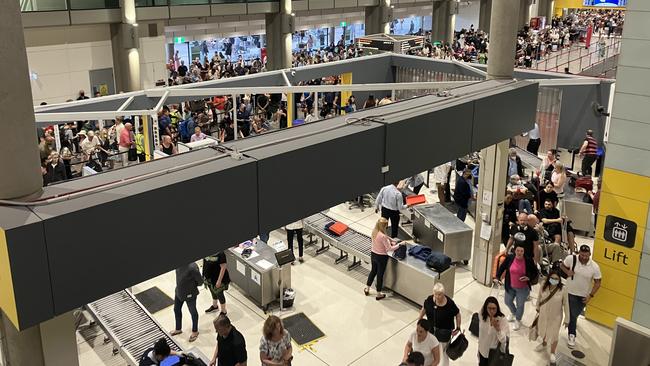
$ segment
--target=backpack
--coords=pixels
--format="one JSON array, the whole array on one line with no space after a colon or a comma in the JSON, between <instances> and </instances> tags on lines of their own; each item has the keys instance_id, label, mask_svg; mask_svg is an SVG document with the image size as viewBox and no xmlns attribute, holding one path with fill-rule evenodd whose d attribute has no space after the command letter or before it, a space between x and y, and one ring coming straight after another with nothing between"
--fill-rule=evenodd
<instances>
[{"instance_id":1,"label":"backpack","mask_svg":"<svg viewBox=\"0 0 650 366\"><path fill-rule=\"evenodd\" d=\"M399 260L402 260L406 258L407 250L406 246L404 245L400 245L393 253L393 257Z\"/></svg>"},{"instance_id":2,"label":"backpack","mask_svg":"<svg viewBox=\"0 0 650 366\"><path fill-rule=\"evenodd\" d=\"M416 258L425 261L428 259L431 253L431 248L420 245L416 245L408 249L408 254L415 257Z\"/></svg>"},{"instance_id":3,"label":"backpack","mask_svg":"<svg viewBox=\"0 0 650 366\"><path fill-rule=\"evenodd\" d=\"M559 269L559 272L562 278L567 279L568 277L566 273L562 270L561 269L560 264L561 263L558 262L554 263L552 268L557 269ZM571 269L574 272L577 264L577 255L573 254L572 257L573 257L573 261Z\"/></svg>"},{"instance_id":4,"label":"backpack","mask_svg":"<svg viewBox=\"0 0 650 366\"><path fill-rule=\"evenodd\" d=\"M189 142L190 139L193 132L191 129L194 124L194 122L191 117L187 119L180 122L179 127L179 132L181 139L182 142Z\"/></svg>"},{"instance_id":5,"label":"backpack","mask_svg":"<svg viewBox=\"0 0 650 366\"><path fill-rule=\"evenodd\" d=\"M155 348L151 347L147 349L146 349L140 358L138 365L139 366L149 366L156 365L156 363L149 358L148 354L154 350L154 349Z\"/></svg>"},{"instance_id":6,"label":"backpack","mask_svg":"<svg viewBox=\"0 0 650 366\"><path fill-rule=\"evenodd\" d=\"M450 268L451 264L451 258L441 252L432 252L429 256L426 261L426 266L434 270L439 273L443 272Z\"/></svg>"}]
</instances>

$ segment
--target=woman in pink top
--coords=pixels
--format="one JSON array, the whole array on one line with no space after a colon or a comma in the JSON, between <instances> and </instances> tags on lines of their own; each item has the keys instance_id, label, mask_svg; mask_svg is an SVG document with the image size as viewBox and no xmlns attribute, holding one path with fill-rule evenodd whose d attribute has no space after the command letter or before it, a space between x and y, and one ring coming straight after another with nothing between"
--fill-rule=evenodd
<instances>
[{"instance_id":1,"label":"woman in pink top","mask_svg":"<svg viewBox=\"0 0 650 366\"><path fill-rule=\"evenodd\" d=\"M364 295L369 295L371 285L377 276L377 291L376 300L381 300L387 296L382 292L383 288L383 278L389 257L387 252L396 250L402 243L398 244L386 234L388 224L388 220L382 217L377 222L371 236L372 237L371 260L371 270L367 281L367 285L364 289Z\"/></svg>"},{"instance_id":2,"label":"woman in pink top","mask_svg":"<svg viewBox=\"0 0 650 366\"><path fill-rule=\"evenodd\" d=\"M526 237L519 238L515 237L515 240L522 240L515 245L514 254L508 255L498 269L496 274L496 278L500 278L505 271L505 279L504 283L505 289L505 294L504 299L507 306L510 310L512 314L508 317L508 321L514 322L513 330L520 330L520 325L524 312L525 303L530 292L531 288L531 282L535 283L539 276L536 265L532 258L524 256L525 250L521 243Z\"/></svg>"}]
</instances>

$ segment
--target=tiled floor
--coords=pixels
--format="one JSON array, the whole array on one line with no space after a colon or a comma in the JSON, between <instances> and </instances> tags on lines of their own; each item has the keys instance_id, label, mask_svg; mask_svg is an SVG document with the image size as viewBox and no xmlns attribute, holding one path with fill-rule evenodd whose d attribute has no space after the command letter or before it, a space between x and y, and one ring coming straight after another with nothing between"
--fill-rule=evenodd
<instances>
[{"instance_id":1,"label":"tiled floor","mask_svg":"<svg viewBox=\"0 0 650 366\"><path fill-rule=\"evenodd\" d=\"M308 349L294 349L294 365L303 366L338 365L371 366L396 365L400 363L406 340L415 327L419 306L395 295L379 302L372 297L364 297L362 290L368 271L367 264L350 272L347 271L345 263L333 265L338 253L334 249L315 257L315 245L306 249L306 262L292 267L292 287L298 292L294 307L282 315L287 315L295 311L304 312L327 336ZM229 316L237 328L245 335L250 365L260 365L258 347L265 314L234 286L227 293ZM503 303L503 290L493 290L474 281L470 269L457 268L454 299L461 309L464 329L468 326L472 313L478 311L485 297L496 294ZM581 318L579 322L578 348L588 356L581 362L587 365L606 365L611 341L611 331ZM103 335L86 329L82 334L78 335L81 365L126 365L120 357L111 355L112 345L103 343ZM209 293L202 288L198 303L200 315L200 335L198 340L191 344L186 341L189 336L189 313L184 309L184 333L176 338L184 347L196 346L206 355L211 356L215 345L215 335L211 323L216 315L202 313L211 303ZM511 333L511 351L515 356L515 366L548 365L548 356L533 351L535 344L528 341L526 327ZM354 229L369 234L378 216L370 208L362 212L358 209L349 210L347 205L342 204L329 209L329 214L347 223ZM167 273L133 287L135 293L156 286L173 297L175 282L173 273ZM470 346L463 357L452 364L456 365L476 365L477 340L469 334ZM153 315L168 330L172 330L175 323L171 306ZM523 323L528 326L533 320L534 308L530 302L527 307ZM566 345L566 333L562 331L559 352L569 355ZM428 202L433 202L437 196L424 187ZM271 233L272 238L282 239L282 232L278 231ZM580 243L591 241L586 238L579 238ZM468 216L467 225L474 224ZM413 284L425 286L430 284Z\"/></svg>"}]
</instances>

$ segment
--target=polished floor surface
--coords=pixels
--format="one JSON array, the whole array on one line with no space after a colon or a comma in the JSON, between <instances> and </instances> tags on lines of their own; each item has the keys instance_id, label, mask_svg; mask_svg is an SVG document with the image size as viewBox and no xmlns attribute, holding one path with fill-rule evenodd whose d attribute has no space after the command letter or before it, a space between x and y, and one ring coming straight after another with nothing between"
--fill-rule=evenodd
<instances>
[{"instance_id":1,"label":"polished floor surface","mask_svg":"<svg viewBox=\"0 0 650 366\"><path fill-rule=\"evenodd\" d=\"M280 315L284 316L297 312L304 312L327 336L308 349L294 348L294 365L319 365L392 366L400 363L406 341L414 329L420 305L412 303L396 295L377 302L373 296L365 297L362 291L368 271L367 264L348 273L345 263L334 265L334 259L339 255L335 248L316 257L315 246L306 248L305 263L292 266L292 286L297 292L294 308ZM250 365L260 365L258 347L266 314L234 286L227 292L228 313L235 326L243 333L246 339ZM458 267L456 274L455 291L453 298L461 309L463 328L467 328L472 314L479 310L485 298L496 294L503 307L503 290L491 289L474 281L469 267ZM581 317L579 321L577 348L587 356L580 361L586 365L608 365L611 331ZM97 329L85 329L78 334L81 365L126 365L120 356L113 356L111 343L105 344L103 335ZM190 322L189 313L184 309L183 333L175 338L186 348L195 346L210 358L214 349L216 336L211 324L216 314L204 314L203 310L210 306L211 300L208 290L202 289L198 301L200 317L200 336L193 344L189 343ZM511 334L511 349L517 366L549 365L548 355L534 351L536 344L528 342L526 326ZM329 209L329 214L347 223L354 229L369 234L378 217L371 208L362 212L358 209L349 210L345 203ZM175 279L172 271L133 287L134 294L156 285L171 297L174 293ZM470 343L469 348L462 358L451 364L457 365L476 365L477 340L467 332ZM153 315L169 332L174 326L173 309L169 307ZM523 323L528 326L532 321L535 313L533 302L528 302ZM569 355L566 343L566 333L562 329L558 352ZM428 202L435 202L435 194L424 187ZM272 239L283 239L283 231L272 232ZM579 243L591 243L590 239L578 238ZM469 216L466 224L474 226ZM425 283L413 286L432 286ZM563 362L558 365L572 364Z\"/></svg>"}]
</instances>

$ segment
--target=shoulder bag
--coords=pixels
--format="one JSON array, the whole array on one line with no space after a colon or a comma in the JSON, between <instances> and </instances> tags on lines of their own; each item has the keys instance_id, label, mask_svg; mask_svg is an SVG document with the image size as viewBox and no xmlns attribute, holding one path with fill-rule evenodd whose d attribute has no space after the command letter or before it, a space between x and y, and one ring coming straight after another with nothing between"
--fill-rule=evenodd
<instances>
[{"instance_id":1,"label":"shoulder bag","mask_svg":"<svg viewBox=\"0 0 650 366\"><path fill-rule=\"evenodd\" d=\"M509 353L508 341L506 341L506 345L505 352L501 350L501 343L499 342L496 348L490 349L489 353L488 362L488 366L512 366L514 361L514 355Z\"/></svg>"}]
</instances>

